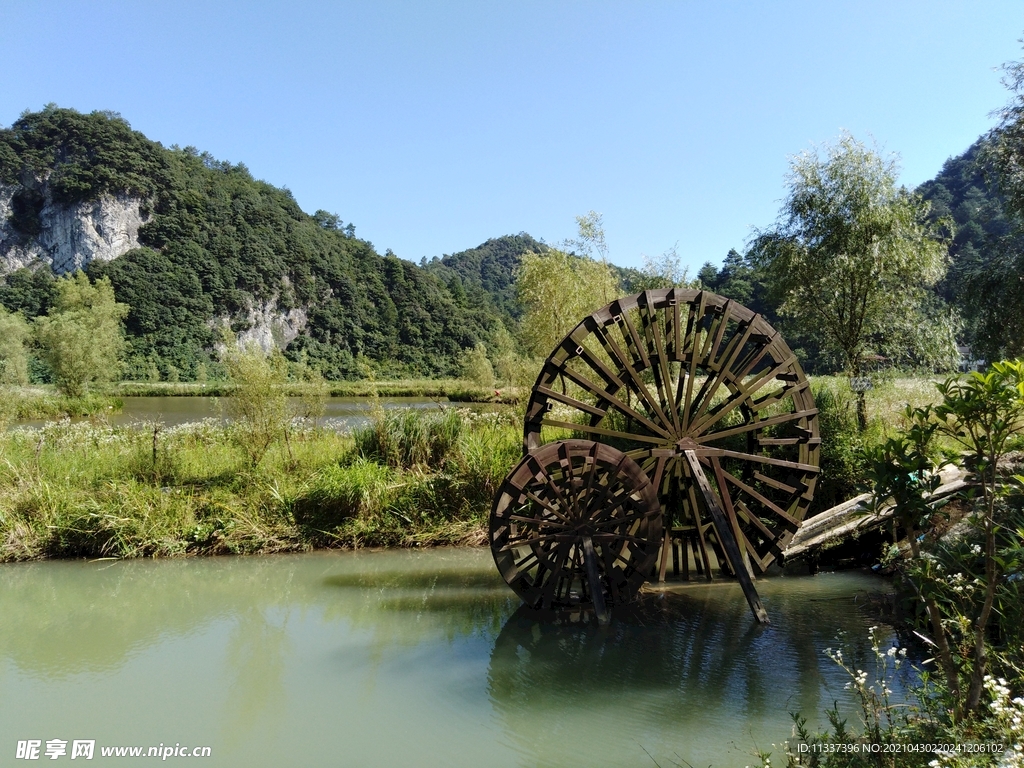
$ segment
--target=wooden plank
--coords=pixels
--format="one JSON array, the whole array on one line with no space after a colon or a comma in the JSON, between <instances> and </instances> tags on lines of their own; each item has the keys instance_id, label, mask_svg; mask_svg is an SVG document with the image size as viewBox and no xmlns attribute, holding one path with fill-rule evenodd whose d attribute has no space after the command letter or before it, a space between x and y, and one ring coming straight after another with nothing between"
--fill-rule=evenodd
<instances>
[{"instance_id":1,"label":"wooden plank","mask_svg":"<svg viewBox=\"0 0 1024 768\"><path fill-rule=\"evenodd\" d=\"M758 421L752 421L736 427L713 432L706 432L698 436L695 440L702 443L709 440L719 439L730 436L758 430L767 427L811 417L818 414L818 409L812 409L783 414Z\"/></svg>"},{"instance_id":2,"label":"wooden plank","mask_svg":"<svg viewBox=\"0 0 1024 768\"><path fill-rule=\"evenodd\" d=\"M743 562L751 578L755 577L744 545L746 540L741 531L729 492L724 477L722 468L717 458L713 456L710 460L715 475L724 510L734 536L739 546Z\"/></svg>"},{"instance_id":3,"label":"wooden plank","mask_svg":"<svg viewBox=\"0 0 1024 768\"><path fill-rule=\"evenodd\" d=\"M604 592L598 572L596 555L591 536L584 536L582 549L591 596L599 623L604 624L608 623L609 617L605 601Z\"/></svg>"},{"instance_id":4,"label":"wooden plank","mask_svg":"<svg viewBox=\"0 0 1024 768\"><path fill-rule=\"evenodd\" d=\"M788 512L779 506L750 486L746 484L728 472L723 472L725 479L772 511L787 523L795 530L799 528L800 522L788 514ZM717 462L717 458L712 457L711 461Z\"/></svg>"},{"instance_id":5,"label":"wooden plank","mask_svg":"<svg viewBox=\"0 0 1024 768\"><path fill-rule=\"evenodd\" d=\"M725 514L717 498L711 489L698 458L693 451L685 451L684 455L704 499L706 507L710 513L716 530L718 540L738 580L750 607L757 621L763 624L770 624L768 615L762 605L739 549L739 544L734 536Z\"/></svg>"},{"instance_id":6,"label":"wooden plank","mask_svg":"<svg viewBox=\"0 0 1024 768\"><path fill-rule=\"evenodd\" d=\"M754 479L764 483L779 490L792 494L796 493L798 489L761 473L760 471L755 471L753 475Z\"/></svg>"}]
</instances>

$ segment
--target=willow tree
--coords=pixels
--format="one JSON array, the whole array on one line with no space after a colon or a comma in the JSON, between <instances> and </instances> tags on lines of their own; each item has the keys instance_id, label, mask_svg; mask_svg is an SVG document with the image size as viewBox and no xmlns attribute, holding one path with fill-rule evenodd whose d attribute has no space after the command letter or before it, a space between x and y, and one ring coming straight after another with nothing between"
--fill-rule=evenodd
<instances>
[{"instance_id":1,"label":"willow tree","mask_svg":"<svg viewBox=\"0 0 1024 768\"><path fill-rule=\"evenodd\" d=\"M29 328L23 317L18 313L10 313L4 308L0 306L0 384L25 385L29 383L27 358L25 350L25 343L29 334Z\"/></svg>"},{"instance_id":2,"label":"willow tree","mask_svg":"<svg viewBox=\"0 0 1024 768\"><path fill-rule=\"evenodd\" d=\"M933 310L933 295L929 290L945 273L948 251L935 229L925 221L929 205L897 183L898 167L896 159L886 159L845 133L821 152L806 152L791 159L787 195L774 228L756 233L751 252L754 262L765 269L766 282L783 314L802 330L817 337L825 350L837 356L850 376L862 376L865 356L872 352L905 355L925 364L940 362L931 358L951 355L954 338L952 317ZM858 416L861 427L866 427L866 410L863 392L858 399Z\"/></svg>"},{"instance_id":3,"label":"willow tree","mask_svg":"<svg viewBox=\"0 0 1024 768\"><path fill-rule=\"evenodd\" d=\"M528 253L523 255L516 277L517 296L525 311L522 321L522 336L533 354L545 356L587 315L618 297L619 287L607 264L553 249L542 254Z\"/></svg>"},{"instance_id":4,"label":"willow tree","mask_svg":"<svg viewBox=\"0 0 1024 768\"><path fill-rule=\"evenodd\" d=\"M92 284L83 271L56 280L56 299L47 316L36 318L34 328L41 355L52 371L58 388L64 394L71 397L81 396L88 382L107 381L116 377L120 366L120 357L124 347L123 322L129 310L128 305L116 301L110 280L104 277Z\"/></svg>"}]
</instances>

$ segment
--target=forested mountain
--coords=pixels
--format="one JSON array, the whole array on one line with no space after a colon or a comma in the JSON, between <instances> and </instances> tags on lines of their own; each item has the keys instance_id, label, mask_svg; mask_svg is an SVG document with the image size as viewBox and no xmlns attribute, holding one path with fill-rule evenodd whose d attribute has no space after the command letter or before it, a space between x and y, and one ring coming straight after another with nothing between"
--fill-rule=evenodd
<instances>
[{"instance_id":1,"label":"forested mountain","mask_svg":"<svg viewBox=\"0 0 1024 768\"><path fill-rule=\"evenodd\" d=\"M1017 321L1012 292L1020 293L1024 288L992 277L1001 273L1000 262L1024 251L1021 223L1007 208L1005 198L999 189L997 173L992 164L991 145L993 138L987 135L976 142L961 155L948 159L935 178L922 184L917 191L932 204L932 217L952 222L953 237L950 247L950 269L940 287L942 296L959 310L964 325L963 338L980 354L989 360L1020 351L1006 348L1007 336L1004 331L1007 323Z\"/></svg>"},{"instance_id":2,"label":"forested mountain","mask_svg":"<svg viewBox=\"0 0 1024 768\"><path fill-rule=\"evenodd\" d=\"M242 339L280 347L292 359L304 358L330 378L452 375L464 350L515 329L523 311L516 298L516 271L525 253L549 250L525 232L492 239L474 248L414 264L388 252L382 256L337 216L327 212L303 213L289 191L254 179L244 165L220 161L192 147L168 149L133 130L117 113L85 113L49 106L0 131L0 304L31 319L47 312L53 300L55 276L83 267L91 278L109 277L118 301L129 304L126 376L140 378L158 369L163 377L192 378L202 366L216 365L216 347L227 326ZM985 139L945 164L938 176L917 189L932 205L932 217L952 222L951 269L938 291L965 319L964 339L992 360L1004 351L1005 297L1021 287L984 283L992 264L1024 249L1018 222L1009 214L987 167ZM761 273L748 256L731 250L720 267L707 262L697 276L702 286L748 305L778 326L810 371L834 371L835 361L823 358L816 338L799 336L772 304ZM611 266L624 294L643 286L652 277L636 269Z\"/></svg>"},{"instance_id":3,"label":"forested mountain","mask_svg":"<svg viewBox=\"0 0 1024 768\"><path fill-rule=\"evenodd\" d=\"M128 375L139 375L155 363L165 376L172 368L189 379L200 362L208 365L224 324L245 338L276 341L293 358L304 354L331 379L365 375L368 367L383 376L452 374L461 351L489 338L501 315L509 311L507 276L496 273L481 257L480 300L475 302L443 269L424 269L389 253L382 256L331 213L304 214L288 191L254 179L244 165L223 162L193 148L165 148L135 131L117 114L95 112L88 115L51 106L22 116L11 128L0 131L0 204L7 209L0 244L9 271L0 288L0 303L29 317L46 312L52 297L53 274L45 265L59 266L47 239L58 227L90 231L102 240L104 218L95 212L104 206L139 218L136 246L112 259L93 258L85 267L91 277L109 276L118 300L132 307L126 322L129 338ZM488 246L452 258L469 279L471 255ZM535 245L527 235L507 239ZM498 263L512 258L498 247ZM485 302L493 288L498 301Z\"/></svg>"},{"instance_id":4,"label":"forested mountain","mask_svg":"<svg viewBox=\"0 0 1024 768\"><path fill-rule=\"evenodd\" d=\"M430 260L422 259L420 265L444 281L455 296L465 295L470 305L492 308L503 316L506 322L513 322L521 317L522 309L516 299L515 272L519 267L522 255L527 252L542 253L547 251L548 247L525 233L491 239L475 248Z\"/></svg>"}]
</instances>

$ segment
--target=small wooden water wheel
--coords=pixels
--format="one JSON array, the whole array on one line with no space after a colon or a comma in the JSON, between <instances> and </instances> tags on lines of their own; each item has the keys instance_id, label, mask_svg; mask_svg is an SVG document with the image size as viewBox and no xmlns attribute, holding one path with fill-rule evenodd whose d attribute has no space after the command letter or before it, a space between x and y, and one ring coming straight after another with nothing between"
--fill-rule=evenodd
<instances>
[{"instance_id":1,"label":"small wooden water wheel","mask_svg":"<svg viewBox=\"0 0 1024 768\"><path fill-rule=\"evenodd\" d=\"M806 377L784 340L764 319L736 302L706 291L663 289L622 297L584 319L546 359L527 405L524 432L524 456L496 496L490 526L492 552L503 577L531 606L555 608L587 604L599 609L630 600L660 562L659 577L664 580L671 553L674 571L711 580L716 571L738 579L758 621L768 622L752 581L778 557L797 529L812 500L818 469L819 437L816 411Z\"/></svg>"}]
</instances>

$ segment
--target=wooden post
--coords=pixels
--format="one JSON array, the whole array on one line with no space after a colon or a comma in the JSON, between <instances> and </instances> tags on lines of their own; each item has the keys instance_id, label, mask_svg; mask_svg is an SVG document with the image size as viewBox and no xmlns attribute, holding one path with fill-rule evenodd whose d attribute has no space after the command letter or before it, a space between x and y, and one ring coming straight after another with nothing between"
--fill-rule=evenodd
<instances>
[{"instance_id":1,"label":"wooden post","mask_svg":"<svg viewBox=\"0 0 1024 768\"><path fill-rule=\"evenodd\" d=\"M591 536L583 536L583 548L586 570L592 599L596 616L600 624L606 624L609 618L602 587L597 568L596 555Z\"/></svg>"},{"instance_id":2,"label":"wooden post","mask_svg":"<svg viewBox=\"0 0 1024 768\"><path fill-rule=\"evenodd\" d=\"M684 454L692 474L698 485L702 494L707 508L711 515L719 541L732 569L736 576L753 613L758 622L765 624L770 623L766 612L762 605L744 561L740 547L718 498L711 488L701 466L698 458L693 450L685 450Z\"/></svg>"}]
</instances>

